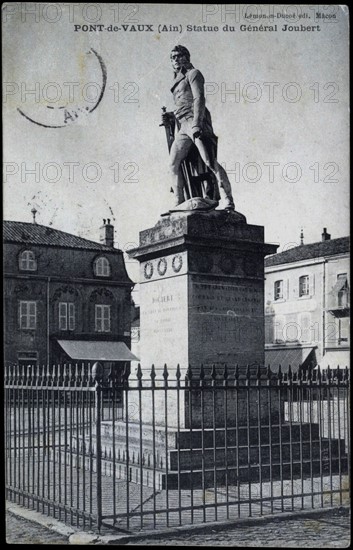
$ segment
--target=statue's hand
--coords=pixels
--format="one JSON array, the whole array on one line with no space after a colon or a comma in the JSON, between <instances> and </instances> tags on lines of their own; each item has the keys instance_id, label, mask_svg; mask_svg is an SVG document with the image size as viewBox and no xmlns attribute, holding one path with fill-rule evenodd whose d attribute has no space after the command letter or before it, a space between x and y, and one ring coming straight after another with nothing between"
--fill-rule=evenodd
<instances>
[{"instance_id":1,"label":"statue's hand","mask_svg":"<svg viewBox=\"0 0 353 550\"><path fill-rule=\"evenodd\" d=\"M171 122L172 117L174 116L172 112L163 112L161 118L161 125L166 126L168 126Z\"/></svg>"},{"instance_id":2,"label":"statue's hand","mask_svg":"<svg viewBox=\"0 0 353 550\"><path fill-rule=\"evenodd\" d=\"M199 127L195 126L194 128L193 126L193 138L194 140L201 137L202 135L202 129Z\"/></svg>"}]
</instances>

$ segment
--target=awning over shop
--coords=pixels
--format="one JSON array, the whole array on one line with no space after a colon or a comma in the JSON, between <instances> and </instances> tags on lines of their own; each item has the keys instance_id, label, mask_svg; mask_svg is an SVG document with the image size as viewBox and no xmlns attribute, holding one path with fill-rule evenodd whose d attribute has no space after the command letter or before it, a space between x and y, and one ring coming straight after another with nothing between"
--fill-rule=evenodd
<instances>
[{"instance_id":1,"label":"awning over shop","mask_svg":"<svg viewBox=\"0 0 353 550\"><path fill-rule=\"evenodd\" d=\"M124 342L100 341L65 340L58 340L58 343L68 356L75 360L96 361L137 361L139 360L128 348Z\"/></svg>"},{"instance_id":2,"label":"awning over shop","mask_svg":"<svg viewBox=\"0 0 353 550\"><path fill-rule=\"evenodd\" d=\"M342 350L338 349L336 350L332 350L325 353L319 364L322 369L327 369L328 365L332 369L337 369L337 367L343 368L350 366L350 352L347 348Z\"/></svg>"},{"instance_id":3,"label":"awning over shop","mask_svg":"<svg viewBox=\"0 0 353 550\"><path fill-rule=\"evenodd\" d=\"M265 349L265 366L270 365L270 367L273 372L277 372L280 364L282 372L287 372L290 364L293 373L298 370L299 365L305 366L305 363L308 361L309 357L315 348L313 347L302 348L300 347L295 347L297 348Z\"/></svg>"},{"instance_id":4,"label":"awning over shop","mask_svg":"<svg viewBox=\"0 0 353 550\"><path fill-rule=\"evenodd\" d=\"M330 292L330 294L336 295L343 289L347 288L347 282L348 284L347 277L348 276L343 276L345 277L340 277L333 287Z\"/></svg>"},{"instance_id":5,"label":"awning over shop","mask_svg":"<svg viewBox=\"0 0 353 550\"><path fill-rule=\"evenodd\" d=\"M328 294L327 301L327 306L326 310L330 312L335 318L349 317L350 312L348 280L346 275L340 276L338 280L334 286Z\"/></svg>"}]
</instances>

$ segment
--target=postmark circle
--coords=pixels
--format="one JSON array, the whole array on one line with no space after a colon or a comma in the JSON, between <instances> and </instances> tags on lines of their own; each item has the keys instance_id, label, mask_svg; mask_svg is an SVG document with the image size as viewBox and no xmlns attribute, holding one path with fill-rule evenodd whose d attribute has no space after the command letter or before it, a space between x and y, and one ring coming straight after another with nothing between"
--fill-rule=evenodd
<instances>
[{"instance_id":1,"label":"postmark circle","mask_svg":"<svg viewBox=\"0 0 353 550\"><path fill-rule=\"evenodd\" d=\"M80 57L80 63L76 69L82 71L82 65L86 73L84 79L78 77L79 85L75 82L67 82L63 75L62 82L50 82L46 81L46 75L43 73L43 82L39 82L38 93L41 97L41 101L37 101L37 96L34 102L30 103L27 101L25 106L18 107L17 110L21 115L29 121L39 126L46 128L64 128L90 113L96 109L102 100L105 90L107 82L107 73L106 66L101 56L92 48ZM68 72L74 68L69 64ZM96 82L98 78L100 82Z\"/></svg>"}]
</instances>

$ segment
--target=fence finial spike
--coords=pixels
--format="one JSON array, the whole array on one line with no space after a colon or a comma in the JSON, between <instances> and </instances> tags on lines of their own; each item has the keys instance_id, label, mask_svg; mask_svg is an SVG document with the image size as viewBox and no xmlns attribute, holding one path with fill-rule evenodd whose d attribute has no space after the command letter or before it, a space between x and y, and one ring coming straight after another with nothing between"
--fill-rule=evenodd
<instances>
[{"instance_id":1,"label":"fence finial spike","mask_svg":"<svg viewBox=\"0 0 353 550\"><path fill-rule=\"evenodd\" d=\"M55 364L53 365L52 378L54 385L57 380L58 380L59 366L58 364Z\"/></svg>"},{"instance_id":2,"label":"fence finial spike","mask_svg":"<svg viewBox=\"0 0 353 550\"><path fill-rule=\"evenodd\" d=\"M309 379L311 382L314 378L314 373L315 375L313 368L309 366L308 371Z\"/></svg>"},{"instance_id":3,"label":"fence finial spike","mask_svg":"<svg viewBox=\"0 0 353 550\"><path fill-rule=\"evenodd\" d=\"M224 367L223 376L224 380L227 380L228 378L228 370L227 365L225 362Z\"/></svg>"},{"instance_id":4,"label":"fence finial spike","mask_svg":"<svg viewBox=\"0 0 353 550\"><path fill-rule=\"evenodd\" d=\"M179 362L177 365L176 372L176 379L179 381L181 377L181 374Z\"/></svg>"},{"instance_id":5,"label":"fence finial spike","mask_svg":"<svg viewBox=\"0 0 353 550\"><path fill-rule=\"evenodd\" d=\"M122 376L122 380L124 384L127 384L128 382L131 370L130 369L129 363L125 362L124 364Z\"/></svg>"},{"instance_id":6,"label":"fence finial spike","mask_svg":"<svg viewBox=\"0 0 353 550\"><path fill-rule=\"evenodd\" d=\"M214 363L212 365L211 373L211 377L214 382L216 379L216 375L217 375L216 371L216 367Z\"/></svg>"},{"instance_id":7,"label":"fence finial spike","mask_svg":"<svg viewBox=\"0 0 353 550\"><path fill-rule=\"evenodd\" d=\"M303 366L304 365L300 364L298 365L297 378L300 381L302 381L303 375Z\"/></svg>"},{"instance_id":8,"label":"fence finial spike","mask_svg":"<svg viewBox=\"0 0 353 550\"><path fill-rule=\"evenodd\" d=\"M349 371L347 364L344 369L344 375L343 377L344 381L348 381L350 372Z\"/></svg>"},{"instance_id":9,"label":"fence finial spike","mask_svg":"<svg viewBox=\"0 0 353 550\"><path fill-rule=\"evenodd\" d=\"M138 363L136 375L138 380L141 381L142 377L142 371L140 363Z\"/></svg>"},{"instance_id":10,"label":"fence finial spike","mask_svg":"<svg viewBox=\"0 0 353 550\"><path fill-rule=\"evenodd\" d=\"M328 365L326 371L326 380L329 380L331 375L331 370L330 365Z\"/></svg>"},{"instance_id":11,"label":"fence finial spike","mask_svg":"<svg viewBox=\"0 0 353 550\"><path fill-rule=\"evenodd\" d=\"M320 383L321 383L321 369L320 365L317 365L317 382Z\"/></svg>"},{"instance_id":12,"label":"fence finial spike","mask_svg":"<svg viewBox=\"0 0 353 550\"><path fill-rule=\"evenodd\" d=\"M93 381L99 384L103 376L103 367L101 363L99 362L95 362L92 369L92 377Z\"/></svg>"},{"instance_id":13,"label":"fence finial spike","mask_svg":"<svg viewBox=\"0 0 353 550\"><path fill-rule=\"evenodd\" d=\"M163 373L163 377L165 381L166 384L167 382L167 380L169 375L168 371L167 366L168 365L164 364Z\"/></svg>"},{"instance_id":14,"label":"fence finial spike","mask_svg":"<svg viewBox=\"0 0 353 550\"><path fill-rule=\"evenodd\" d=\"M67 365L65 362L63 365L63 373L64 379L67 375Z\"/></svg>"},{"instance_id":15,"label":"fence finial spike","mask_svg":"<svg viewBox=\"0 0 353 550\"><path fill-rule=\"evenodd\" d=\"M200 370L200 379L202 382L203 378L204 380L205 374L203 363L201 363Z\"/></svg>"},{"instance_id":16,"label":"fence finial spike","mask_svg":"<svg viewBox=\"0 0 353 550\"><path fill-rule=\"evenodd\" d=\"M340 377L340 368L338 364L336 368L335 376L337 379L338 381Z\"/></svg>"},{"instance_id":17,"label":"fence finial spike","mask_svg":"<svg viewBox=\"0 0 353 550\"><path fill-rule=\"evenodd\" d=\"M292 368L290 363L288 366L288 380L291 380L292 378Z\"/></svg>"}]
</instances>

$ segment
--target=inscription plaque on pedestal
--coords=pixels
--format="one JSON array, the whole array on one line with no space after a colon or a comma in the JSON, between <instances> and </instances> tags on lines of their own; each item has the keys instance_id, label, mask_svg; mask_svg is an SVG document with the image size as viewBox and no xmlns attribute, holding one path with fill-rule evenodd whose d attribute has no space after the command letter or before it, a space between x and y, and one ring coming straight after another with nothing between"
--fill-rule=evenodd
<instances>
[{"instance_id":1,"label":"inscription plaque on pedestal","mask_svg":"<svg viewBox=\"0 0 353 550\"><path fill-rule=\"evenodd\" d=\"M158 379L165 363L172 378L178 363L184 381L188 365L198 369L202 363L206 369L215 364L220 373L225 363L231 368L238 364L240 371L244 373L247 365L254 367L264 365L264 255L276 252L276 246L264 244L264 228L242 223L231 212L216 211L209 213L194 212L175 213L163 218L152 228L140 233L140 246L129 253L140 262L140 301L141 365L144 376L149 376L151 365L155 366ZM163 424L162 391L157 398L161 400L161 418L157 420ZM173 403L169 401L170 421L173 420ZM147 422L150 407L145 407L144 416ZM187 411L181 423L187 425Z\"/></svg>"}]
</instances>

